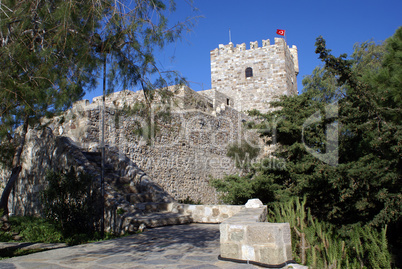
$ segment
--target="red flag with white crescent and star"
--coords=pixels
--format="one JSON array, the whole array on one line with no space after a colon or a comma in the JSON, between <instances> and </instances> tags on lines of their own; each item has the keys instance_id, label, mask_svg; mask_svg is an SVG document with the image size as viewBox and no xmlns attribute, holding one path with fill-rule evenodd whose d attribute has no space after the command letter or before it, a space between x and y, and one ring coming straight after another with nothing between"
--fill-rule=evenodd
<instances>
[{"instance_id":1,"label":"red flag with white crescent and star","mask_svg":"<svg viewBox=\"0 0 402 269\"><path fill-rule=\"evenodd\" d=\"M285 30L277 29L276 33L279 35L280 35L284 36L285 34Z\"/></svg>"}]
</instances>

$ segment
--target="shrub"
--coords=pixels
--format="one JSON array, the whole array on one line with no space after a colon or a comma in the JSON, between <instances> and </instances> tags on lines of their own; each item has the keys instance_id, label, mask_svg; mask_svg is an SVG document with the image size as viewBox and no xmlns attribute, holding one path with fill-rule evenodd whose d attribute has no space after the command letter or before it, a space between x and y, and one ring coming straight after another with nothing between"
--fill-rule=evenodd
<instances>
[{"instance_id":1,"label":"shrub","mask_svg":"<svg viewBox=\"0 0 402 269\"><path fill-rule=\"evenodd\" d=\"M75 234L93 234L99 227L99 220L101 215L99 203L100 199L99 193L94 183L89 175L82 173L76 173L72 167L68 172L49 172L46 177L48 184L46 188L41 195L41 199L43 203L45 216L49 219L54 221L59 224L65 237L69 237Z\"/></svg>"},{"instance_id":2,"label":"shrub","mask_svg":"<svg viewBox=\"0 0 402 269\"><path fill-rule=\"evenodd\" d=\"M292 246L294 259L298 262L309 266L309 268L317 268L321 269L326 268L391 268L391 260L386 237L386 227L379 230L368 225L362 226L358 224L340 227L334 225L327 222L319 221L312 216L309 210L306 209L306 199L293 198L289 202L283 203L273 203L270 207L268 221L273 222L289 222L292 230Z\"/></svg>"},{"instance_id":3,"label":"shrub","mask_svg":"<svg viewBox=\"0 0 402 269\"><path fill-rule=\"evenodd\" d=\"M255 146L257 141L253 141L250 143L244 140L242 140L240 144L235 144L229 145L227 153L227 156L235 160L237 168L242 168L248 170L248 169L251 165L251 161L257 158L258 155L260 151L260 148Z\"/></svg>"}]
</instances>

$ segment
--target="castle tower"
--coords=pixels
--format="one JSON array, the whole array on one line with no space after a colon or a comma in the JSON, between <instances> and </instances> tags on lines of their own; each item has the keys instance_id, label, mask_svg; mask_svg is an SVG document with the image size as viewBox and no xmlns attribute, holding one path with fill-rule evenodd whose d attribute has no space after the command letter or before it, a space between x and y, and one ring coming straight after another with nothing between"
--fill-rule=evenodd
<instances>
[{"instance_id":1,"label":"castle tower","mask_svg":"<svg viewBox=\"0 0 402 269\"><path fill-rule=\"evenodd\" d=\"M258 42L250 42L250 49L247 50L244 43L235 47L231 42L227 45L221 45L216 49L210 52L211 58L211 83L212 89L222 93L228 97L227 104L240 111L245 111L255 109L265 112L269 111L269 103L281 95L293 95L298 93L296 77L299 71L297 50L296 46L289 48L286 44L283 38L275 38L275 44L271 45L269 40L263 40L262 47L258 47Z\"/></svg>"}]
</instances>

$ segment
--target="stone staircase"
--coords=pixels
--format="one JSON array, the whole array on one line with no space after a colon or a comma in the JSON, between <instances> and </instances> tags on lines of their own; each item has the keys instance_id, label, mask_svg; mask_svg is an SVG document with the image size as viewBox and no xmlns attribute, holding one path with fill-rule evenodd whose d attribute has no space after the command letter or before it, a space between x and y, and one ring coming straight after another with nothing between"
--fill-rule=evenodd
<instances>
[{"instance_id":1,"label":"stone staircase","mask_svg":"<svg viewBox=\"0 0 402 269\"><path fill-rule=\"evenodd\" d=\"M119 158L118 152L109 149L106 155L104 181L105 179L105 207L110 209L113 208L121 220L119 225L121 228L117 229L123 232L135 232L142 224L149 228L170 225L183 224L192 222L191 215L182 213L181 206L166 192L157 184L150 180L148 176L126 157ZM101 153L97 152L82 152L90 164L98 170L100 175L101 167Z\"/></svg>"}]
</instances>

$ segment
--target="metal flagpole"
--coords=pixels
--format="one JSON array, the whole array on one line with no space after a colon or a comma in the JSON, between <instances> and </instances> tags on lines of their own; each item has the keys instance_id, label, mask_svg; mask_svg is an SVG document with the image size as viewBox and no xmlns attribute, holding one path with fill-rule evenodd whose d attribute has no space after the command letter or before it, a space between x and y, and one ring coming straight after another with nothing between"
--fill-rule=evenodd
<instances>
[{"instance_id":1,"label":"metal flagpole","mask_svg":"<svg viewBox=\"0 0 402 269\"><path fill-rule=\"evenodd\" d=\"M285 40L285 44L287 44L287 43L286 30L284 33Z\"/></svg>"}]
</instances>

